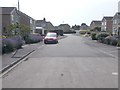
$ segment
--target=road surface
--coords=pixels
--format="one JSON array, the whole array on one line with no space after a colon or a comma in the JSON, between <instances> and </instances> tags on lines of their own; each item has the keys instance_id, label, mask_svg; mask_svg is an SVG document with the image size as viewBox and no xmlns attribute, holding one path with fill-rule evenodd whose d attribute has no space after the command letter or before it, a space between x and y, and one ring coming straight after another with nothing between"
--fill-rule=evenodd
<instances>
[{"instance_id":1,"label":"road surface","mask_svg":"<svg viewBox=\"0 0 120 90\"><path fill-rule=\"evenodd\" d=\"M40 45L36 51L30 56L28 60L24 61L20 64L14 69L8 73L3 77L3 88L117 88L118 86L118 60L117 55L118 57L118 51L116 47L104 45L88 39L80 36L72 35L67 35L67 37L63 39L59 40L59 44L51 44L43 45L45 44Z\"/></svg>"}]
</instances>

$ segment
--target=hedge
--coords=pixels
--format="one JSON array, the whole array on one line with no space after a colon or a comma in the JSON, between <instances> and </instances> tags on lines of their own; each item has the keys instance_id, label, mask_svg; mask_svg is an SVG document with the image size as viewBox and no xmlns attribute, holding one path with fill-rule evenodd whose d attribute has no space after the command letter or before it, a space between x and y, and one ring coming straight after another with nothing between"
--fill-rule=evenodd
<instances>
[{"instance_id":1,"label":"hedge","mask_svg":"<svg viewBox=\"0 0 120 90\"><path fill-rule=\"evenodd\" d=\"M92 35L91 36L92 40L97 40L96 35L96 33L94 32L90 34Z\"/></svg>"},{"instance_id":2,"label":"hedge","mask_svg":"<svg viewBox=\"0 0 120 90\"><path fill-rule=\"evenodd\" d=\"M24 36L25 42L26 44L30 44L39 42L43 40L43 37L39 34L31 34L29 35L25 37Z\"/></svg>"},{"instance_id":3,"label":"hedge","mask_svg":"<svg viewBox=\"0 0 120 90\"><path fill-rule=\"evenodd\" d=\"M20 49L23 44L23 40L22 40L21 36L15 36L13 37L3 38L2 41L2 54L12 52L17 49Z\"/></svg>"}]
</instances>

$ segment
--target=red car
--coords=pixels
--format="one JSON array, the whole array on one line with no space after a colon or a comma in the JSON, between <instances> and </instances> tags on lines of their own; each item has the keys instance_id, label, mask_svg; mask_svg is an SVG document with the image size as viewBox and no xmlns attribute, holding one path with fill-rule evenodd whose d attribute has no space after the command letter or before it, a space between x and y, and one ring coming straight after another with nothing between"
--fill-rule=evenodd
<instances>
[{"instance_id":1,"label":"red car","mask_svg":"<svg viewBox=\"0 0 120 90\"><path fill-rule=\"evenodd\" d=\"M48 32L44 39L44 44L53 43L58 43L58 41L57 34L53 32L49 32L49 34Z\"/></svg>"}]
</instances>

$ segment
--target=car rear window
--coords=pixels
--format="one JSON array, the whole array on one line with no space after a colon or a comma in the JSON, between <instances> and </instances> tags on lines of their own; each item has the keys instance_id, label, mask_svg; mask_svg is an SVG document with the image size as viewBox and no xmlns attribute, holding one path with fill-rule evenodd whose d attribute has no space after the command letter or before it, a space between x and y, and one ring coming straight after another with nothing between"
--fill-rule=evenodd
<instances>
[{"instance_id":1,"label":"car rear window","mask_svg":"<svg viewBox=\"0 0 120 90\"><path fill-rule=\"evenodd\" d=\"M54 37L58 36L54 33L51 33L47 34L47 37Z\"/></svg>"}]
</instances>

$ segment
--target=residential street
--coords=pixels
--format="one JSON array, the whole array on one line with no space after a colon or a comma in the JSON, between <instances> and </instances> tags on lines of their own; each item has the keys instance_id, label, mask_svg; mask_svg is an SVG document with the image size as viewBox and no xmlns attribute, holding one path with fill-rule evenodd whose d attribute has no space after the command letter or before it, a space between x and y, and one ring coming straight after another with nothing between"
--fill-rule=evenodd
<instances>
[{"instance_id":1,"label":"residential street","mask_svg":"<svg viewBox=\"0 0 120 90\"><path fill-rule=\"evenodd\" d=\"M28 60L24 61L11 71L4 76L2 80L3 85L2 83L3 88L118 88L118 51L116 47L112 46L110 46L93 41L89 38L71 34L72 35L67 35L67 37L62 39L60 39L58 44L41 44L35 52L30 56L29 56Z\"/></svg>"}]
</instances>

